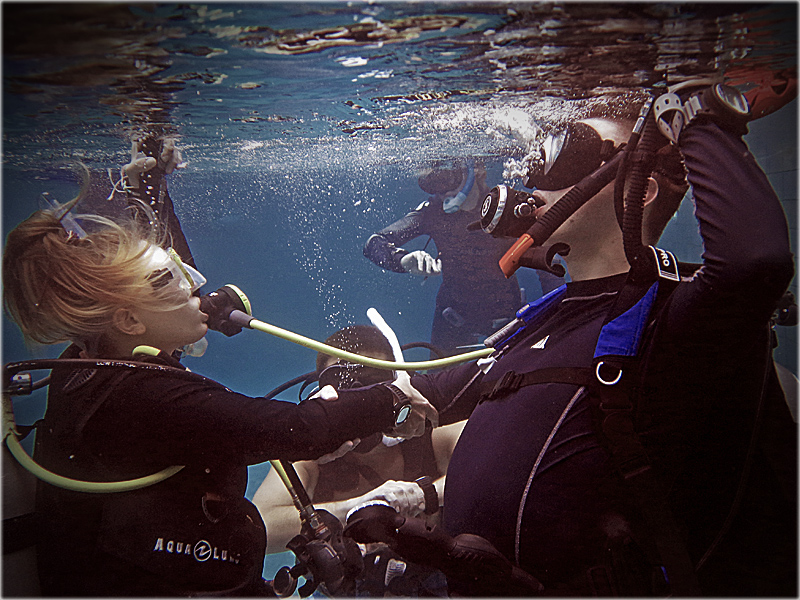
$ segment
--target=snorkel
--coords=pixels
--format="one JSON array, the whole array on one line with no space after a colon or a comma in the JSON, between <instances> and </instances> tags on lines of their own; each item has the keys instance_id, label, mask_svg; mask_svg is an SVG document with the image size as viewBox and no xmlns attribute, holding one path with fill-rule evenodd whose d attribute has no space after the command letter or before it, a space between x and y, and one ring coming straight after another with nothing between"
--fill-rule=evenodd
<instances>
[{"instance_id":1,"label":"snorkel","mask_svg":"<svg viewBox=\"0 0 800 600\"><path fill-rule=\"evenodd\" d=\"M443 202L443 209L445 213L451 214L457 212L465 201L467 197L471 192L475 182L474 166L472 161L467 161L467 177L462 187L456 195L451 197L446 198Z\"/></svg>"},{"instance_id":2,"label":"snorkel","mask_svg":"<svg viewBox=\"0 0 800 600\"><path fill-rule=\"evenodd\" d=\"M555 254L549 252L550 248L543 248L543 243L574 213L615 178L623 156L618 153L594 172L582 180L547 210L511 247L498 262L506 278L510 278L520 266L533 265L539 258L548 266ZM532 255L527 261L524 256L533 247ZM562 248L561 255L569 250ZM544 257L549 256L549 260Z\"/></svg>"}]
</instances>

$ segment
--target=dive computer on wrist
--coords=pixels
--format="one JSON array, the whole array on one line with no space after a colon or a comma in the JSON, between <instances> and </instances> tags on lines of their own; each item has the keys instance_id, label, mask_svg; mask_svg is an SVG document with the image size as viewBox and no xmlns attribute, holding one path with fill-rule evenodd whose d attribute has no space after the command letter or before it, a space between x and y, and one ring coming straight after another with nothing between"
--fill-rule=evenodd
<instances>
[{"instance_id":1,"label":"dive computer on wrist","mask_svg":"<svg viewBox=\"0 0 800 600\"><path fill-rule=\"evenodd\" d=\"M735 134L742 135L747 132L746 124L750 116L750 109L748 101L742 92L734 87L719 83L714 83L688 95L684 101L678 93L688 88L706 84L709 80L702 80L698 82L686 82L670 88L669 92L656 99L654 106L656 122L662 134L676 144L682 131L698 117L706 116L722 128Z\"/></svg>"},{"instance_id":2,"label":"dive computer on wrist","mask_svg":"<svg viewBox=\"0 0 800 600\"><path fill-rule=\"evenodd\" d=\"M398 387L391 383L384 383L383 385L392 393L394 404L394 428L398 427L406 422L411 412L411 403L406 394Z\"/></svg>"}]
</instances>

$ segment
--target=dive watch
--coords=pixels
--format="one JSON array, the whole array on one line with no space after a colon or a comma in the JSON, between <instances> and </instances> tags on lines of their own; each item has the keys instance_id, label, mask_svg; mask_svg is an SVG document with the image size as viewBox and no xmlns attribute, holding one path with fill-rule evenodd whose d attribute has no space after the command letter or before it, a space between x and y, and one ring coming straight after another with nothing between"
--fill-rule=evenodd
<instances>
[{"instance_id":1,"label":"dive watch","mask_svg":"<svg viewBox=\"0 0 800 600\"><path fill-rule=\"evenodd\" d=\"M411 403L406 394L398 387L391 383L384 383L383 385L392 393L394 404L394 428L398 427L405 423L410 415L411 411Z\"/></svg>"},{"instance_id":2,"label":"dive watch","mask_svg":"<svg viewBox=\"0 0 800 600\"><path fill-rule=\"evenodd\" d=\"M655 119L661 133L673 143L677 143L683 129L700 116L706 116L722 128L735 134L742 135L747 132L747 122L750 117L750 105L743 93L735 87L719 83L713 83L709 80L685 82L672 87L669 92L658 97L654 102ZM680 91L703 85L703 89L691 93L684 102L679 95Z\"/></svg>"}]
</instances>

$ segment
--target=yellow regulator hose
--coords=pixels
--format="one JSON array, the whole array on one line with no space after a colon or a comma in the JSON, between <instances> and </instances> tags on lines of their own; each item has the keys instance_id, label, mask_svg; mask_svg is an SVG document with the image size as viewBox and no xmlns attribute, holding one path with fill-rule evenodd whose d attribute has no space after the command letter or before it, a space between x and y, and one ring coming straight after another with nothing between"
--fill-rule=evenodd
<instances>
[{"instance_id":1,"label":"yellow regulator hose","mask_svg":"<svg viewBox=\"0 0 800 600\"><path fill-rule=\"evenodd\" d=\"M57 487L73 491L89 493L107 493L126 492L146 487L161 482L181 470L184 466L171 466L155 474L131 480L111 482L94 482L77 480L58 475L46 469L34 461L25 451L18 440L11 399L9 395L3 394L3 420L4 440L10 452L23 467L39 479Z\"/></svg>"},{"instance_id":2,"label":"yellow regulator hose","mask_svg":"<svg viewBox=\"0 0 800 600\"><path fill-rule=\"evenodd\" d=\"M404 370L402 371L437 369L485 357L494 352L494 348L486 348L444 358L432 360L415 362L400 362L377 359L363 356L334 347L258 320L240 311L233 311L232 317L237 316L237 322L243 326L276 336L289 341L332 356L363 365L389 370Z\"/></svg>"}]
</instances>

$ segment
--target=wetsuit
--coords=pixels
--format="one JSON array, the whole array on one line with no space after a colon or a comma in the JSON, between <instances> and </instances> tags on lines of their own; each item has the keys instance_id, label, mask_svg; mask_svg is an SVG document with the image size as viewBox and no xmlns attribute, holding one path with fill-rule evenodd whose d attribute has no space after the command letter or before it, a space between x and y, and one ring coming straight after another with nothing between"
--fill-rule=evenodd
<instances>
[{"instance_id":1,"label":"wetsuit","mask_svg":"<svg viewBox=\"0 0 800 600\"><path fill-rule=\"evenodd\" d=\"M742 493L736 500L758 410L763 431L775 426L764 444L782 444L774 454L796 461L796 431L785 405L770 394L758 408L770 341L768 319L794 273L786 220L778 198L742 140L708 123L692 125L683 132L680 144L695 196L696 212L705 246L702 268L691 278L678 284L656 319L642 361L634 422L658 480L668 491L668 504L693 564L697 566L721 530L727 531L697 574L704 595L796 595L796 491L791 484L785 490L766 458L770 451L757 444ZM513 562L541 580L548 595L663 594L666 584L654 551L655 540L632 493L617 472L597 426L599 396L589 388L563 383L539 383L525 386L501 398L476 405L449 462L443 525L450 534L471 533L485 537ZM569 283L562 301L529 323L511 349L461 397L467 404L508 371L523 373L546 367L590 367L600 328L625 279L624 275ZM476 370L466 365L443 375L418 375L411 381L438 409L447 404ZM724 524L735 504L733 524Z\"/></svg>"},{"instance_id":2,"label":"wetsuit","mask_svg":"<svg viewBox=\"0 0 800 600\"><path fill-rule=\"evenodd\" d=\"M44 422L38 427L34 457L46 468L68 477L93 481L118 481L149 475L172 465L185 465L184 469L165 481L137 491L109 494L92 494L64 490L39 482L36 509L44 515L48 526L38 548L41 585L45 595L104 596L153 596L226 593L257 596L264 591L261 573L267 535L257 510L244 496L248 466L271 459L306 460L333 451L344 441L393 427L392 393L380 386L355 393L342 390L338 401L307 400L300 404L246 397L210 380L191 375L191 380L171 372L55 369L53 373ZM152 359L180 368L180 363L170 358ZM76 358L78 350L73 345L64 354Z\"/></svg>"},{"instance_id":3,"label":"wetsuit","mask_svg":"<svg viewBox=\"0 0 800 600\"><path fill-rule=\"evenodd\" d=\"M436 245L442 265L442 280L437 296L430 343L449 355L461 352L457 347L479 343L499 327L495 320L508 318L521 304L519 285L515 276L506 280L497 263L506 250L507 242L497 240L478 231L467 231L466 226L480 219L477 211L460 211L450 214L444 212L441 199L431 197L401 219L371 236L365 245L364 255L380 267L398 273L406 273L399 261L410 252L400 245L420 236L430 236Z\"/></svg>"}]
</instances>

